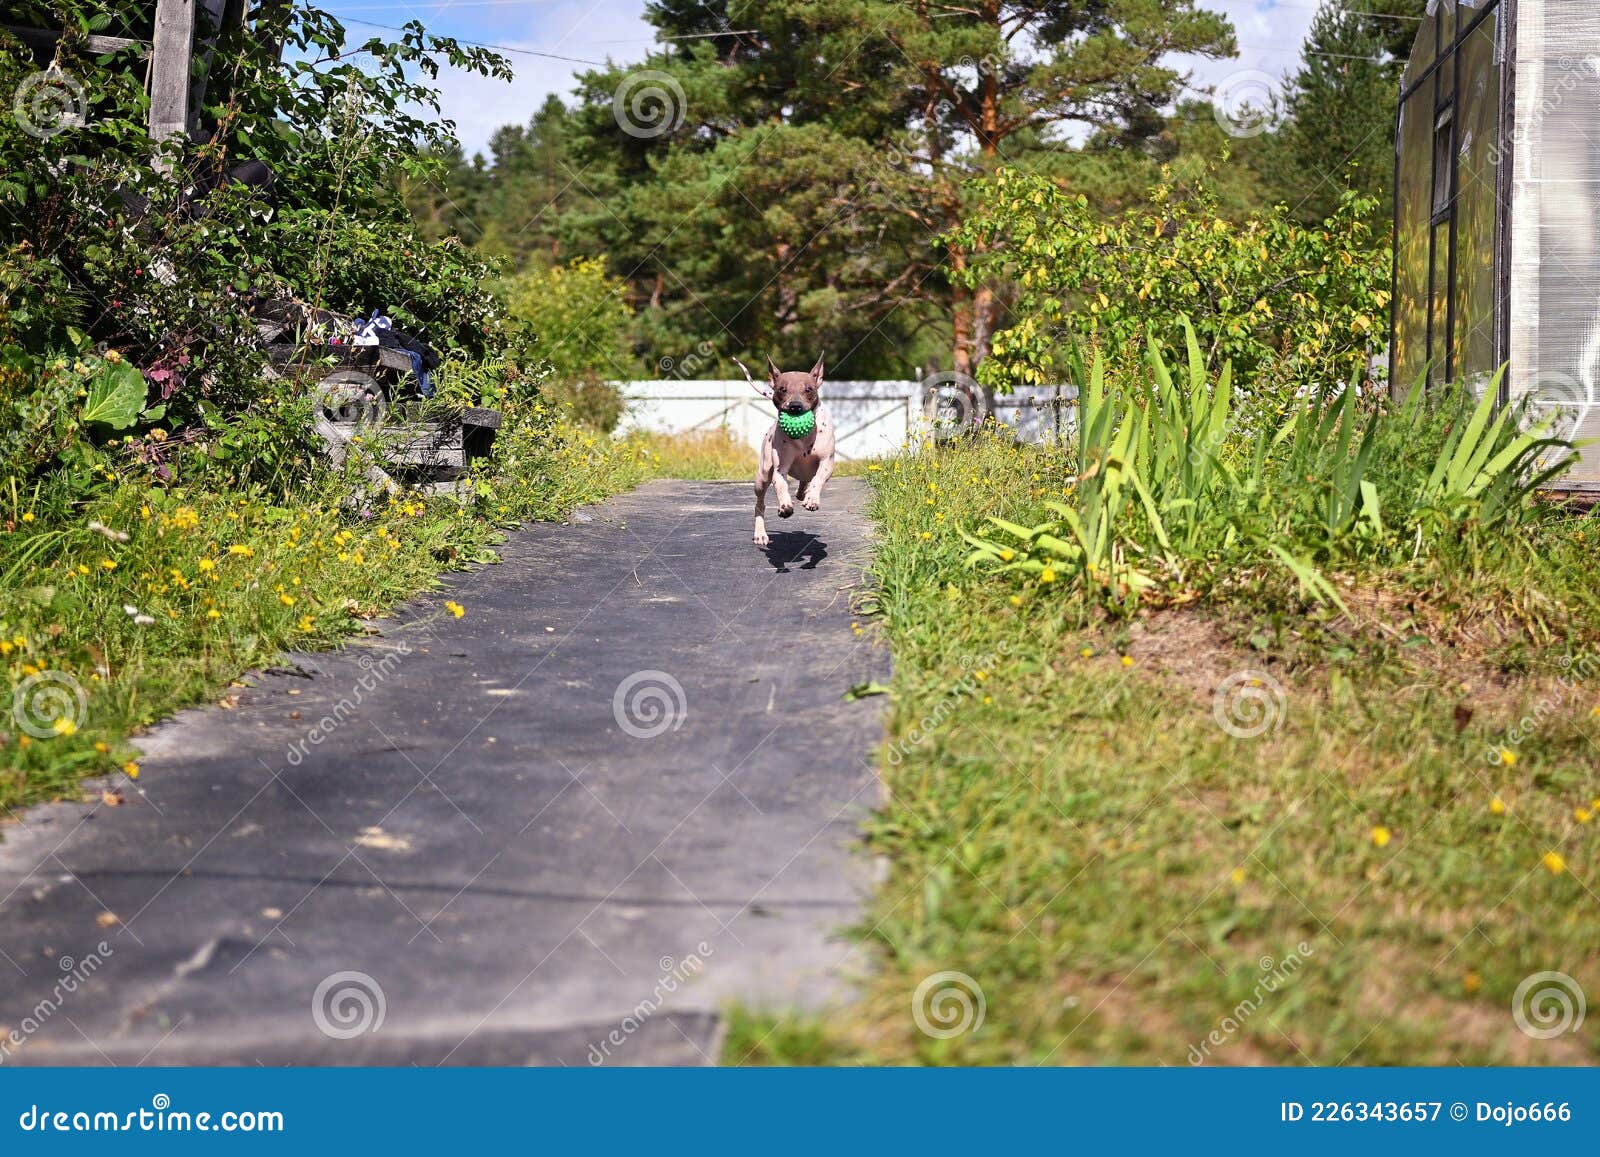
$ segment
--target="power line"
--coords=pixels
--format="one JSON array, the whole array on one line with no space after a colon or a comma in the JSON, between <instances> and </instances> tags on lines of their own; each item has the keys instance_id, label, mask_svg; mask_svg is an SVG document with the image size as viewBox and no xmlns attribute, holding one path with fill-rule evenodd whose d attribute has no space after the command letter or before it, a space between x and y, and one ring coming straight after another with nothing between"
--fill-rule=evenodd
<instances>
[{"instance_id":1,"label":"power line","mask_svg":"<svg viewBox=\"0 0 1600 1157\"><path fill-rule=\"evenodd\" d=\"M573 63L580 63L603 68L608 66L606 62L602 62L497 44L457 39L458 43L465 45L498 51L551 59ZM341 19L349 23L395 32L407 32L406 28L381 24L352 17L342 17Z\"/></svg>"}]
</instances>

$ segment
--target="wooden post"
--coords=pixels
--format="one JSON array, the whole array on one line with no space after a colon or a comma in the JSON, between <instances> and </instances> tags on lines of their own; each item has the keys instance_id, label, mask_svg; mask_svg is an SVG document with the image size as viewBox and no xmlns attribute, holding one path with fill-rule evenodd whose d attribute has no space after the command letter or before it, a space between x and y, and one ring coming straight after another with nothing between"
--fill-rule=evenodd
<instances>
[{"instance_id":1,"label":"wooden post","mask_svg":"<svg viewBox=\"0 0 1600 1157\"><path fill-rule=\"evenodd\" d=\"M150 68L150 99L149 130L153 138L159 141L188 131L191 66L195 20L195 0L158 0L156 14Z\"/></svg>"}]
</instances>

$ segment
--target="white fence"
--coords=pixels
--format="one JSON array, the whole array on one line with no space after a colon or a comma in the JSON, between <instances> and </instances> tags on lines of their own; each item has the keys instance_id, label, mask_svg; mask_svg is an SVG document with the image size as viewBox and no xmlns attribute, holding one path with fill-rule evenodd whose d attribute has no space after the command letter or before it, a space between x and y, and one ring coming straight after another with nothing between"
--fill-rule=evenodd
<instances>
[{"instance_id":1,"label":"white fence","mask_svg":"<svg viewBox=\"0 0 1600 1157\"><path fill-rule=\"evenodd\" d=\"M617 435L638 431L669 434L721 429L756 450L776 418L771 403L757 394L748 382L741 380L655 380L618 383L628 404ZM917 380L894 381L827 381L821 391L836 430L837 456L843 460L887 457L945 424L939 416L950 400L948 385L934 392ZM1038 387L992 398L995 420L1013 429L1020 440L1039 443L1071 435L1075 414L1075 387Z\"/></svg>"}]
</instances>

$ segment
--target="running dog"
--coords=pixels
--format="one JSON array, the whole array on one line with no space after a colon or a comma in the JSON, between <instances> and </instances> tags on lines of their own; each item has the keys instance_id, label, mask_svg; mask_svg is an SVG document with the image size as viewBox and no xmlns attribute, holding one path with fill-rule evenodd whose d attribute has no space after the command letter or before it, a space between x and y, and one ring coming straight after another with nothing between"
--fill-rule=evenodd
<instances>
[{"instance_id":1,"label":"running dog","mask_svg":"<svg viewBox=\"0 0 1600 1157\"><path fill-rule=\"evenodd\" d=\"M820 508L822 492L834 469L835 441L832 422L818 398L825 368L821 357L809 372L781 372L768 356L768 382L758 383L744 364L734 359L755 390L773 403L779 415L793 427L804 425L807 414L815 415L810 431L793 437L785 432L782 421L776 421L763 439L755 482L755 512L752 542L759 548L770 544L764 521L767 487L775 486L779 517L788 518L795 512L786 478L799 482L798 498L802 507L813 512Z\"/></svg>"}]
</instances>

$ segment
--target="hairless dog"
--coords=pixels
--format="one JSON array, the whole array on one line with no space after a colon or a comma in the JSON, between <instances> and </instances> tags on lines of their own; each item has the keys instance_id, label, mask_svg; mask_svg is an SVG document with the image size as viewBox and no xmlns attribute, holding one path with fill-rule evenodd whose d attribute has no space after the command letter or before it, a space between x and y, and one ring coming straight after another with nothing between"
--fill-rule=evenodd
<instances>
[{"instance_id":1,"label":"hairless dog","mask_svg":"<svg viewBox=\"0 0 1600 1157\"><path fill-rule=\"evenodd\" d=\"M800 484L798 496L801 505L812 512L820 508L822 492L834 469L835 440L832 422L818 398L825 368L821 357L809 372L783 372L768 358L768 382L759 384L742 362L734 360L755 390L774 403L779 414L792 422L814 413L814 422L807 433L791 437L776 420L762 442L755 484L754 546L765 547L769 542L764 520L767 487L776 488L779 517L788 518L795 512L786 478L792 478Z\"/></svg>"}]
</instances>

